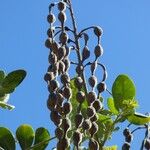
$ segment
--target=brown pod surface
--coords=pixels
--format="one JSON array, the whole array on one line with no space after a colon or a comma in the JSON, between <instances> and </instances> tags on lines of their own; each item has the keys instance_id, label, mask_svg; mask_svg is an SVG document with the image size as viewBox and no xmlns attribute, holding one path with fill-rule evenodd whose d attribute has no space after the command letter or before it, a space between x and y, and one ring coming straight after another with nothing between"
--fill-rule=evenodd
<instances>
[{"instance_id":1,"label":"brown pod surface","mask_svg":"<svg viewBox=\"0 0 150 150\"><path fill-rule=\"evenodd\" d=\"M88 93L87 96L87 100L89 104L90 104L96 100L97 98L97 96L95 92L93 91L92 91Z\"/></svg>"},{"instance_id":2,"label":"brown pod surface","mask_svg":"<svg viewBox=\"0 0 150 150\"><path fill-rule=\"evenodd\" d=\"M92 138L89 140L89 150L99 150L99 145L97 141Z\"/></svg>"},{"instance_id":3,"label":"brown pod surface","mask_svg":"<svg viewBox=\"0 0 150 150\"><path fill-rule=\"evenodd\" d=\"M94 74L97 67L97 61L94 61L91 65L91 69L90 67L91 71L92 76Z\"/></svg>"},{"instance_id":4,"label":"brown pod surface","mask_svg":"<svg viewBox=\"0 0 150 150\"><path fill-rule=\"evenodd\" d=\"M77 75L81 75L83 73L83 69L84 69L83 65L79 64L76 68L76 72L79 74Z\"/></svg>"},{"instance_id":5,"label":"brown pod surface","mask_svg":"<svg viewBox=\"0 0 150 150\"><path fill-rule=\"evenodd\" d=\"M85 99L85 93L81 91L78 91L76 95L76 99L79 103L83 103Z\"/></svg>"},{"instance_id":6,"label":"brown pod surface","mask_svg":"<svg viewBox=\"0 0 150 150\"><path fill-rule=\"evenodd\" d=\"M64 46L60 47L59 47L57 55L59 61L60 60L64 58L66 54L66 50Z\"/></svg>"},{"instance_id":7,"label":"brown pod surface","mask_svg":"<svg viewBox=\"0 0 150 150\"><path fill-rule=\"evenodd\" d=\"M72 110L72 106L70 102L65 102L63 106L63 111L65 115L69 114Z\"/></svg>"},{"instance_id":8,"label":"brown pod surface","mask_svg":"<svg viewBox=\"0 0 150 150\"><path fill-rule=\"evenodd\" d=\"M46 47L50 49L52 45L52 40L53 39L50 38L46 39L45 44Z\"/></svg>"},{"instance_id":9,"label":"brown pod surface","mask_svg":"<svg viewBox=\"0 0 150 150\"><path fill-rule=\"evenodd\" d=\"M106 91L107 87L105 82L101 82L97 85L97 89L99 93L101 93L105 91Z\"/></svg>"},{"instance_id":10,"label":"brown pod surface","mask_svg":"<svg viewBox=\"0 0 150 150\"><path fill-rule=\"evenodd\" d=\"M65 134L70 128L71 126L71 123L69 119L68 118L64 118L62 121L62 122L61 126Z\"/></svg>"},{"instance_id":11,"label":"brown pod surface","mask_svg":"<svg viewBox=\"0 0 150 150\"><path fill-rule=\"evenodd\" d=\"M100 37L101 36L103 32L101 28L102 27L97 26L94 28L94 32L97 37Z\"/></svg>"},{"instance_id":12,"label":"brown pod surface","mask_svg":"<svg viewBox=\"0 0 150 150\"><path fill-rule=\"evenodd\" d=\"M70 67L70 62L68 57L65 57L63 60L63 61L65 65L65 71L69 71L68 70Z\"/></svg>"},{"instance_id":13,"label":"brown pod surface","mask_svg":"<svg viewBox=\"0 0 150 150\"><path fill-rule=\"evenodd\" d=\"M51 64L55 64L57 61L57 56L54 54L50 53L48 59L49 63Z\"/></svg>"},{"instance_id":14,"label":"brown pod surface","mask_svg":"<svg viewBox=\"0 0 150 150\"><path fill-rule=\"evenodd\" d=\"M91 135L92 136L97 133L98 129L98 125L94 122L92 122L92 125L90 129L89 128L89 132Z\"/></svg>"},{"instance_id":15,"label":"brown pod surface","mask_svg":"<svg viewBox=\"0 0 150 150\"><path fill-rule=\"evenodd\" d=\"M80 114L76 114L75 119L75 124L76 128L80 127L80 125L81 125L83 121L83 117L82 114L78 113Z\"/></svg>"},{"instance_id":16,"label":"brown pod surface","mask_svg":"<svg viewBox=\"0 0 150 150\"><path fill-rule=\"evenodd\" d=\"M64 87L63 91L63 95L66 99L70 99L72 95L72 91L70 87Z\"/></svg>"},{"instance_id":17,"label":"brown pod surface","mask_svg":"<svg viewBox=\"0 0 150 150\"><path fill-rule=\"evenodd\" d=\"M98 119L98 117L96 113L94 116L90 118L91 123L92 122L96 122Z\"/></svg>"},{"instance_id":18,"label":"brown pod surface","mask_svg":"<svg viewBox=\"0 0 150 150\"><path fill-rule=\"evenodd\" d=\"M49 14L47 17L48 24L49 22L50 24L55 22L56 20L55 15L53 14Z\"/></svg>"},{"instance_id":19,"label":"brown pod surface","mask_svg":"<svg viewBox=\"0 0 150 150\"><path fill-rule=\"evenodd\" d=\"M69 139L66 137L64 137L58 141L57 146L57 150L66 150L69 146Z\"/></svg>"},{"instance_id":20,"label":"brown pod surface","mask_svg":"<svg viewBox=\"0 0 150 150\"><path fill-rule=\"evenodd\" d=\"M88 80L89 84L91 87L95 87L96 83L97 85L97 80L96 76L92 75Z\"/></svg>"},{"instance_id":21,"label":"brown pod surface","mask_svg":"<svg viewBox=\"0 0 150 150\"><path fill-rule=\"evenodd\" d=\"M88 47L86 45L83 49L82 54L82 61L83 61L89 58L90 56L90 52Z\"/></svg>"},{"instance_id":22,"label":"brown pod surface","mask_svg":"<svg viewBox=\"0 0 150 150\"><path fill-rule=\"evenodd\" d=\"M50 93L56 91L59 86L59 85L58 81L54 80L52 80L49 82L48 89Z\"/></svg>"},{"instance_id":23,"label":"brown pod surface","mask_svg":"<svg viewBox=\"0 0 150 150\"><path fill-rule=\"evenodd\" d=\"M47 31L47 33L48 37L52 38L55 31L55 29L53 28L49 28Z\"/></svg>"},{"instance_id":24,"label":"brown pod surface","mask_svg":"<svg viewBox=\"0 0 150 150\"><path fill-rule=\"evenodd\" d=\"M59 74L63 74L65 71L65 65L63 61L59 61L58 65L59 67L58 68L58 72Z\"/></svg>"},{"instance_id":25,"label":"brown pod surface","mask_svg":"<svg viewBox=\"0 0 150 150\"><path fill-rule=\"evenodd\" d=\"M47 72L44 76L44 80L47 82L53 80L54 79L54 75L53 72Z\"/></svg>"},{"instance_id":26,"label":"brown pod surface","mask_svg":"<svg viewBox=\"0 0 150 150\"><path fill-rule=\"evenodd\" d=\"M65 85L69 83L70 82L70 78L68 73L65 73L61 75L60 80L61 78L61 83Z\"/></svg>"},{"instance_id":27,"label":"brown pod surface","mask_svg":"<svg viewBox=\"0 0 150 150\"><path fill-rule=\"evenodd\" d=\"M81 89L83 85L83 81L81 77L76 77L78 78L75 78L74 82L75 86L79 89Z\"/></svg>"},{"instance_id":28,"label":"brown pod surface","mask_svg":"<svg viewBox=\"0 0 150 150\"><path fill-rule=\"evenodd\" d=\"M92 104L93 107L95 108L96 112L100 110L100 108L101 110L103 106L101 101L99 100L95 100Z\"/></svg>"},{"instance_id":29,"label":"brown pod surface","mask_svg":"<svg viewBox=\"0 0 150 150\"><path fill-rule=\"evenodd\" d=\"M56 136L59 140L63 138L63 130L59 127L58 126L55 130L55 134Z\"/></svg>"},{"instance_id":30,"label":"brown pod surface","mask_svg":"<svg viewBox=\"0 0 150 150\"><path fill-rule=\"evenodd\" d=\"M58 18L61 23L62 23L63 25L66 20L66 16L65 12L61 11L58 15Z\"/></svg>"},{"instance_id":31,"label":"brown pod surface","mask_svg":"<svg viewBox=\"0 0 150 150\"><path fill-rule=\"evenodd\" d=\"M63 45L67 44L68 40L68 38L69 38L67 33L66 32L62 32L59 37L59 39L62 44Z\"/></svg>"},{"instance_id":32,"label":"brown pod surface","mask_svg":"<svg viewBox=\"0 0 150 150\"><path fill-rule=\"evenodd\" d=\"M65 11L66 10L66 6L65 2L62 2L62 1L58 3L58 7L59 11Z\"/></svg>"},{"instance_id":33,"label":"brown pod surface","mask_svg":"<svg viewBox=\"0 0 150 150\"><path fill-rule=\"evenodd\" d=\"M75 131L73 134L73 142L75 146L79 146L80 142L81 144L82 139L82 135L79 131Z\"/></svg>"},{"instance_id":34,"label":"brown pod surface","mask_svg":"<svg viewBox=\"0 0 150 150\"><path fill-rule=\"evenodd\" d=\"M89 130L91 127L91 123L89 119L85 119L82 124L83 131L84 130Z\"/></svg>"},{"instance_id":35,"label":"brown pod surface","mask_svg":"<svg viewBox=\"0 0 150 150\"><path fill-rule=\"evenodd\" d=\"M96 57L97 58L103 55L103 49L101 45L99 44L95 47L94 52L94 53Z\"/></svg>"},{"instance_id":36,"label":"brown pod surface","mask_svg":"<svg viewBox=\"0 0 150 150\"><path fill-rule=\"evenodd\" d=\"M96 112L95 111L94 107L90 106L87 108L87 115L89 118L93 117Z\"/></svg>"}]
</instances>

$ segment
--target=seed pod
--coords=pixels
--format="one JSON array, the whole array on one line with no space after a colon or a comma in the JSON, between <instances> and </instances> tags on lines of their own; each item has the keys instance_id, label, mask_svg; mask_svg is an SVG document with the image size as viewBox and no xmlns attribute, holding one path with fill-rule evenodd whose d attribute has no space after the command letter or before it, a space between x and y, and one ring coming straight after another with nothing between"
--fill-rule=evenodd
<instances>
[{"instance_id":1,"label":"seed pod","mask_svg":"<svg viewBox=\"0 0 150 150\"><path fill-rule=\"evenodd\" d=\"M79 131L75 131L73 134L73 139L74 145L78 147L82 140L82 135Z\"/></svg>"},{"instance_id":2,"label":"seed pod","mask_svg":"<svg viewBox=\"0 0 150 150\"><path fill-rule=\"evenodd\" d=\"M92 122L92 125L90 129L89 128L89 132L93 138L93 136L96 132L97 134L98 129L98 125L94 122Z\"/></svg>"},{"instance_id":3,"label":"seed pod","mask_svg":"<svg viewBox=\"0 0 150 150\"><path fill-rule=\"evenodd\" d=\"M83 49L82 54L82 61L83 61L89 58L90 56L90 52L88 47L86 45Z\"/></svg>"},{"instance_id":4,"label":"seed pod","mask_svg":"<svg viewBox=\"0 0 150 150\"><path fill-rule=\"evenodd\" d=\"M45 45L47 48L51 48L52 44L52 40L53 39L49 38L45 41Z\"/></svg>"},{"instance_id":5,"label":"seed pod","mask_svg":"<svg viewBox=\"0 0 150 150\"><path fill-rule=\"evenodd\" d=\"M122 147L122 150L130 150L130 144L126 142L125 142Z\"/></svg>"},{"instance_id":6,"label":"seed pod","mask_svg":"<svg viewBox=\"0 0 150 150\"><path fill-rule=\"evenodd\" d=\"M69 114L72 110L72 106L70 102L65 102L67 103L64 103L63 107L63 111L65 115Z\"/></svg>"},{"instance_id":7,"label":"seed pod","mask_svg":"<svg viewBox=\"0 0 150 150\"><path fill-rule=\"evenodd\" d=\"M81 125L83 121L83 118L82 113L81 115L80 113L76 115L75 118L75 124L76 128L80 127L80 125Z\"/></svg>"},{"instance_id":8,"label":"seed pod","mask_svg":"<svg viewBox=\"0 0 150 150\"><path fill-rule=\"evenodd\" d=\"M59 11L65 11L66 9L66 4L65 3L61 1L61 2L58 3L58 7Z\"/></svg>"},{"instance_id":9,"label":"seed pod","mask_svg":"<svg viewBox=\"0 0 150 150\"><path fill-rule=\"evenodd\" d=\"M98 26L94 28L94 32L97 37L100 37L101 36L103 32L101 28Z\"/></svg>"},{"instance_id":10,"label":"seed pod","mask_svg":"<svg viewBox=\"0 0 150 150\"><path fill-rule=\"evenodd\" d=\"M69 146L69 139L66 137L64 137L60 140L59 141L57 144L57 150L66 150Z\"/></svg>"},{"instance_id":11,"label":"seed pod","mask_svg":"<svg viewBox=\"0 0 150 150\"><path fill-rule=\"evenodd\" d=\"M67 43L68 39L68 34L66 32L62 32L59 37L59 39L63 46L64 45Z\"/></svg>"},{"instance_id":12,"label":"seed pod","mask_svg":"<svg viewBox=\"0 0 150 150\"><path fill-rule=\"evenodd\" d=\"M61 74L65 72L65 63L64 65L63 61L59 61L59 64L58 73Z\"/></svg>"},{"instance_id":13,"label":"seed pod","mask_svg":"<svg viewBox=\"0 0 150 150\"><path fill-rule=\"evenodd\" d=\"M69 119L68 118L64 118L62 121L62 122L61 126L65 134L70 128L71 126L71 123Z\"/></svg>"},{"instance_id":14,"label":"seed pod","mask_svg":"<svg viewBox=\"0 0 150 150\"><path fill-rule=\"evenodd\" d=\"M59 127L58 126L55 130L55 134L56 136L59 140L62 139L63 135L63 130Z\"/></svg>"},{"instance_id":15,"label":"seed pod","mask_svg":"<svg viewBox=\"0 0 150 150\"><path fill-rule=\"evenodd\" d=\"M97 141L92 138L89 140L89 150L99 150L99 145Z\"/></svg>"},{"instance_id":16,"label":"seed pod","mask_svg":"<svg viewBox=\"0 0 150 150\"><path fill-rule=\"evenodd\" d=\"M92 76L88 79L89 84L92 88L95 87L96 83L97 85L97 79L94 75Z\"/></svg>"},{"instance_id":17,"label":"seed pod","mask_svg":"<svg viewBox=\"0 0 150 150\"><path fill-rule=\"evenodd\" d=\"M56 95L57 94L53 93L51 95L50 93L48 100L47 101L47 105L48 109L52 111L52 109L53 111L55 107L57 104Z\"/></svg>"},{"instance_id":18,"label":"seed pod","mask_svg":"<svg viewBox=\"0 0 150 150\"><path fill-rule=\"evenodd\" d=\"M58 92L56 94L56 99L59 105L61 106L63 102L64 98L62 94Z\"/></svg>"},{"instance_id":19,"label":"seed pod","mask_svg":"<svg viewBox=\"0 0 150 150\"><path fill-rule=\"evenodd\" d=\"M53 80L54 79L54 75L53 72L47 72L44 76L44 80L47 82Z\"/></svg>"},{"instance_id":20,"label":"seed pod","mask_svg":"<svg viewBox=\"0 0 150 150\"><path fill-rule=\"evenodd\" d=\"M52 80L49 82L48 89L50 93L56 91L59 86L59 84L56 80Z\"/></svg>"},{"instance_id":21,"label":"seed pod","mask_svg":"<svg viewBox=\"0 0 150 150\"><path fill-rule=\"evenodd\" d=\"M97 98L97 96L95 92L92 91L88 93L87 96L87 100L89 104L90 104L96 100Z\"/></svg>"},{"instance_id":22,"label":"seed pod","mask_svg":"<svg viewBox=\"0 0 150 150\"><path fill-rule=\"evenodd\" d=\"M97 89L99 93L101 93L105 91L106 91L107 87L105 82L101 82L97 85Z\"/></svg>"},{"instance_id":23,"label":"seed pod","mask_svg":"<svg viewBox=\"0 0 150 150\"><path fill-rule=\"evenodd\" d=\"M49 14L47 17L47 19L48 23L52 24L53 23L57 20L56 19L54 15L55 14Z\"/></svg>"},{"instance_id":24,"label":"seed pod","mask_svg":"<svg viewBox=\"0 0 150 150\"><path fill-rule=\"evenodd\" d=\"M103 105L102 104L99 100L95 100L92 105L95 109L96 111L96 112L100 110L101 108L102 110Z\"/></svg>"},{"instance_id":25,"label":"seed pod","mask_svg":"<svg viewBox=\"0 0 150 150\"><path fill-rule=\"evenodd\" d=\"M55 64L57 61L57 56L54 54L50 53L48 59L49 63L51 64Z\"/></svg>"},{"instance_id":26,"label":"seed pod","mask_svg":"<svg viewBox=\"0 0 150 150\"><path fill-rule=\"evenodd\" d=\"M78 78L75 78L74 82L75 86L79 89L81 89L83 85L83 81L81 77L76 77Z\"/></svg>"},{"instance_id":27,"label":"seed pod","mask_svg":"<svg viewBox=\"0 0 150 150\"><path fill-rule=\"evenodd\" d=\"M56 105L55 111L56 110L61 116L65 113L63 113L63 109L62 105L58 105L60 104Z\"/></svg>"},{"instance_id":28,"label":"seed pod","mask_svg":"<svg viewBox=\"0 0 150 150\"><path fill-rule=\"evenodd\" d=\"M63 85L64 84L65 85L69 83L70 82L70 78L68 73L63 73L65 74L62 74L60 78Z\"/></svg>"},{"instance_id":29,"label":"seed pod","mask_svg":"<svg viewBox=\"0 0 150 150\"><path fill-rule=\"evenodd\" d=\"M89 118L93 117L96 112L95 111L94 107L90 106L87 108L87 115Z\"/></svg>"},{"instance_id":30,"label":"seed pod","mask_svg":"<svg viewBox=\"0 0 150 150\"><path fill-rule=\"evenodd\" d=\"M150 139L145 139L144 143L144 147L148 150L150 149Z\"/></svg>"},{"instance_id":31,"label":"seed pod","mask_svg":"<svg viewBox=\"0 0 150 150\"><path fill-rule=\"evenodd\" d=\"M57 111L51 111L50 117L52 121L53 121L56 126L59 126L61 123L62 122L61 117L58 113Z\"/></svg>"},{"instance_id":32,"label":"seed pod","mask_svg":"<svg viewBox=\"0 0 150 150\"><path fill-rule=\"evenodd\" d=\"M101 45L99 43L95 48L94 52L96 57L97 58L103 55L103 49Z\"/></svg>"},{"instance_id":33,"label":"seed pod","mask_svg":"<svg viewBox=\"0 0 150 150\"><path fill-rule=\"evenodd\" d=\"M47 34L49 38L52 38L54 34L55 30L55 28L50 28L47 30Z\"/></svg>"},{"instance_id":34,"label":"seed pod","mask_svg":"<svg viewBox=\"0 0 150 150\"><path fill-rule=\"evenodd\" d=\"M98 119L98 117L96 113L94 116L90 118L91 123L92 122L96 122Z\"/></svg>"},{"instance_id":35,"label":"seed pod","mask_svg":"<svg viewBox=\"0 0 150 150\"><path fill-rule=\"evenodd\" d=\"M65 57L66 53L66 50L64 46L62 48L61 46L58 50L57 57L58 55L58 60L60 60Z\"/></svg>"},{"instance_id":36,"label":"seed pod","mask_svg":"<svg viewBox=\"0 0 150 150\"><path fill-rule=\"evenodd\" d=\"M91 123L89 119L85 119L82 124L83 131L84 130L89 130L91 127Z\"/></svg>"},{"instance_id":37,"label":"seed pod","mask_svg":"<svg viewBox=\"0 0 150 150\"><path fill-rule=\"evenodd\" d=\"M61 23L62 23L63 25L66 20L66 16L65 12L61 11L58 15L58 18Z\"/></svg>"},{"instance_id":38,"label":"seed pod","mask_svg":"<svg viewBox=\"0 0 150 150\"><path fill-rule=\"evenodd\" d=\"M85 93L81 91L78 91L76 95L76 99L80 104L84 102L85 98Z\"/></svg>"},{"instance_id":39,"label":"seed pod","mask_svg":"<svg viewBox=\"0 0 150 150\"><path fill-rule=\"evenodd\" d=\"M64 65L65 63L65 72L69 70L68 69L70 68L70 62L67 56L64 60L63 58Z\"/></svg>"},{"instance_id":40,"label":"seed pod","mask_svg":"<svg viewBox=\"0 0 150 150\"><path fill-rule=\"evenodd\" d=\"M66 51L66 55L67 57L70 53L70 48L66 45L65 44Z\"/></svg>"},{"instance_id":41,"label":"seed pod","mask_svg":"<svg viewBox=\"0 0 150 150\"><path fill-rule=\"evenodd\" d=\"M67 87L66 86L63 90L63 95L66 99L70 99L72 95L72 91L71 88Z\"/></svg>"},{"instance_id":42,"label":"seed pod","mask_svg":"<svg viewBox=\"0 0 150 150\"><path fill-rule=\"evenodd\" d=\"M124 128L123 135L126 137L132 133L130 132L129 128L126 128L125 130Z\"/></svg>"},{"instance_id":43,"label":"seed pod","mask_svg":"<svg viewBox=\"0 0 150 150\"><path fill-rule=\"evenodd\" d=\"M79 64L76 68L76 73L77 71L78 75L81 75L83 72L83 68L84 70L83 65L81 65Z\"/></svg>"},{"instance_id":44,"label":"seed pod","mask_svg":"<svg viewBox=\"0 0 150 150\"><path fill-rule=\"evenodd\" d=\"M93 75L94 74L97 67L97 61L94 61L91 65L91 74Z\"/></svg>"},{"instance_id":45,"label":"seed pod","mask_svg":"<svg viewBox=\"0 0 150 150\"><path fill-rule=\"evenodd\" d=\"M129 135L125 137L125 141L129 143L131 143L132 139L133 141L133 136L134 135L130 134Z\"/></svg>"},{"instance_id":46,"label":"seed pod","mask_svg":"<svg viewBox=\"0 0 150 150\"><path fill-rule=\"evenodd\" d=\"M51 45L51 49L54 54L57 54L58 52L58 50L60 46L57 42L54 41Z\"/></svg>"}]
</instances>

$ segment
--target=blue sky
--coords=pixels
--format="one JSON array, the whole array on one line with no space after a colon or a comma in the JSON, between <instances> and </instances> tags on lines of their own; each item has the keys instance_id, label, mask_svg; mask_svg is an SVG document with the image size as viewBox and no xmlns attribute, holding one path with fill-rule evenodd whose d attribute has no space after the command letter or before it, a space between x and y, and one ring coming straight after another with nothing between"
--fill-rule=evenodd
<instances>
[{"instance_id":1,"label":"blue sky","mask_svg":"<svg viewBox=\"0 0 150 150\"><path fill-rule=\"evenodd\" d=\"M27 77L21 85L10 97L10 103L16 106L16 109L11 112L3 110L0 110L0 125L8 127L14 132L19 125L25 123L31 124L35 128L43 126L49 129L51 134L53 134L54 125L50 121L49 116L49 112L46 107L46 101L48 94L46 87L46 84L43 80L43 76L48 66L47 58L48 56L48 51L44 46L44 42L46 38L46 32L48 28L48 25L46 21L46 17L48 13L48 6L51 1L33 0L15 0L11 1L5 0L1 0L0 11L0 19L1 17L0 26L0 68L8 72L21 68L25 69L28 73ZM149 104L149 96L150 70L148 69L150 64L150 46L149 42L150 28L150 1L148 0L140 1L142 0L95 0L91 1L79 0L73 0L74 8L78 26L80 30L91 25L98 25L102 27L104 31L102 39L102 43L104 50L102 61L107 66L108 74L107 84L110 90L112 83L118 74L124 73L129 75L135 82L137 89L137 99L140 105L138 111L145 113L150 111ZM107 144L118 144L120 150L120 147L123 142L123 137L121 132L115 134L113 140ZM136 139L132 146L132 150L136 150L139 149L139 145L141 134L136 134ZM54 143L51 143L49 149L51 149Z\"/></svg>"}]
</instances>

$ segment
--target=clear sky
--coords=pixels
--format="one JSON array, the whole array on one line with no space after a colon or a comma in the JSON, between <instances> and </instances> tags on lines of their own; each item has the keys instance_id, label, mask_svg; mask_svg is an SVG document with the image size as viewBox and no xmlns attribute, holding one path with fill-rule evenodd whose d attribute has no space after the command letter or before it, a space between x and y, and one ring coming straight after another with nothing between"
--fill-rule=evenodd
<instances>
[{"instance_id":1,"label":"clear sky","mask_svg":"<svg viewBox=\"0 0 150 150\"><path fill-rule=\"evenodd\" d=\"M46 32L48 28L48 25L46 21L46 17L48 13L48 6L51 1L45 0L46 1L40 0L1 0L0 7L0 68L8 72L21 68L25 69L28 73L27 77L21 85L21 86L16 89L16 92L11 95L9 102L17 107L11 112L4 110L0 110L0 125L8 127L14 132L19 125L25 123L31 124L35 128L43 126L49 129L51 134L53 134L54 126L50 121L49 116L49 112L46 107L46 101L48 94L46 87L46 84L43 80L43 76L47 69L48 65L47 56L48 58L48 51L44 46L44 42L46 38ZM150 71L148 66L150 66L150 0L85 0L72 0L74 4L74 9L78 24L79 30L90 25L99 25L103 28L104 32L102 39L102 44L105 51L102 61L107 67L108 71L108 76L107 83L110 90L111 88L111 84L118 74L124 73L129 75L135 82L137 89L137 99L140 105L138 112L150 112L149 90L150 78ZM118 144L120 150L124 139L121 132L114 134L112 141L107 145ZM135 140L132 146L131 150L138 150L139 148L140 138L143 136L139 133L135 135ZM50 143L49 150L53 147L54 143Z\"/></svg>"}]
</instances>

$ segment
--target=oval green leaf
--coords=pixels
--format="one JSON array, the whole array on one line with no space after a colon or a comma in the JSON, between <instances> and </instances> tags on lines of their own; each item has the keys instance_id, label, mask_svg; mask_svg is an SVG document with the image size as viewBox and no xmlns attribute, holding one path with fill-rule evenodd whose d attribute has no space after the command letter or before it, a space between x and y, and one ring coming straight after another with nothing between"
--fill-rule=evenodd
<instances>
[{"instance_id":1,"label":"oval green leaf","mask_svg":"<svg viewBox=\"0 0 150 150\"><path fill-rule=\"evenodd\" d=\"M24 150L30 147L31 147L32 143L33 143L34 137L35 136L33 128L29 125L25 124L24 124L20 126L19 126L16 132L16 136L18 141L19 141L20 147L21 145L22 150Z\"/></svg>"},{"instance_id":2,"label":"oval green leaf","mask_svg":"<svg viewBox=\"0 0 150 150\"><path fill-rule=\"evenodd\" d=\"M5 72L1 70L0 71L0 85L5 77Z\"/></svg>"},{"instance_id":3,"label":"oval green leaf","mask_svg":"<svg viewBox=\"0 0 150 150\"><path fill-rule=\"evenodd\" d=\"M39 146L33 149L34 150L45 150L45 149L48 145L50 137L49 131L46 129L42 127L41 127L37 129L35 133L35 140L34 145L39 144L41 144Z\"/></svg>"},{"instance_id":4,"label":"oval green leaf","mask_svg":"<svg viewBox=\"0 0 150 150\"><path fill-rule=\"evenodd\" d=\"M119 112L118 111L115 106L114 101L115 100L111 97L107 99L107 105L109 109L114 115L118 115Z\"/></svg>"},{"instance_id":5,"label":"oval green leaf","mask_svg":"<svg viewBox=\"0 0 150 150\"><path fill-rule=\"evenodd\" d=\"M134 114L128 117L128 121L133 124L138 125L143 125L150 122L150 117L142 114L140 113L134 113Z\"/></svg>"},{"instance_id":6,"label":"oval green leaf","mask_svg":"<svg viewBox=\"0 0 150 150\"><path fill-rule=\"evenodd\" d=\"M15 140L12 134L9 130L9 129L2 127L0 127L0 147L4 149L5 150L15 150L16 149Z\"/></svg>"},{"instance_id":7,"label":"oval green leaf","mask_svg":"<svg viewBox=\"0 0 150 150\"><path fill-rule=\"evenodd\" d=\"M1 85L2 87L2 92L5 93L12 93L17 86L23 81L26 76L26 71L22 70L18 70L14 71L8 74L4 79Z\"/></svg>"},{"instance_id":8,"label":"oval green leaf","mask_svg":"<svg viewBox=\"0 0 150 150\"><path fill-rule=\"evenodd\" d=\"M115 105L117 109L124 107L122 106L123 100L125 100L130 99L130 100L135 98L136 92L135 86L133 82L127 75L122 74L118 76L114 82L112 88L112 93L114 100Z\"/></svg>"}]
</instances>

